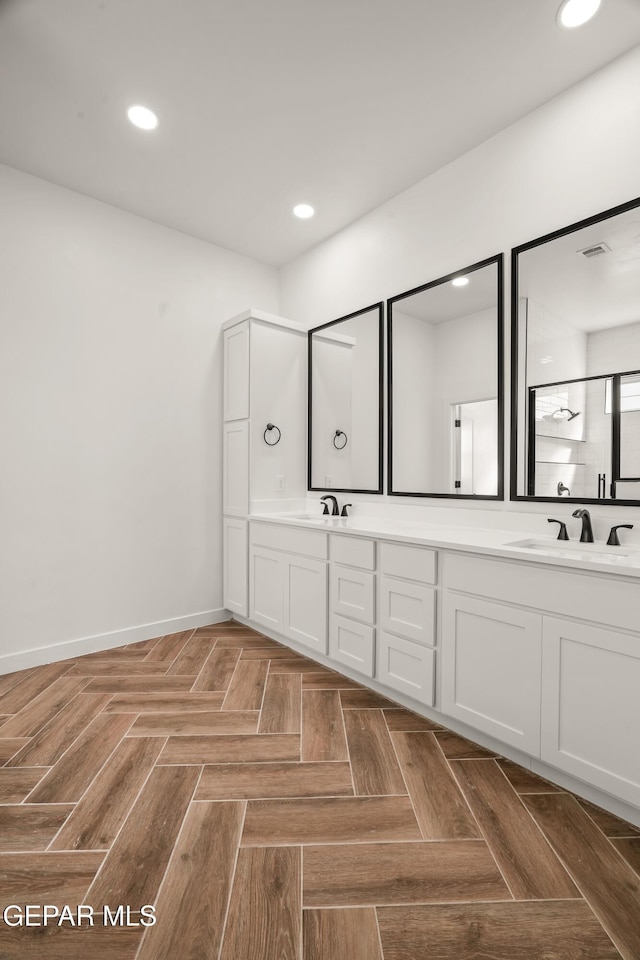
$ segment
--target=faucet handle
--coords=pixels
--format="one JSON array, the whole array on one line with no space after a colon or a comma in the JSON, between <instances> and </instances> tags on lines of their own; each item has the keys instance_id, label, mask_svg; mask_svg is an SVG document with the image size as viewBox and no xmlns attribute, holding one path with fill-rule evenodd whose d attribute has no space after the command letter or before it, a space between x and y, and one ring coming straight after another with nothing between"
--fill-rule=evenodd
<instances>
[{"instance_id":1,"label":"faucet handle","mask_svg":"<svg viewBox=\"0 0 640 960\"><path fill-rule=\"evenodd\" d=\"M352 506L352 504L350 503L345 503L342 508L340 516L344 517L348 517L348 513L347 508Z\"/></svg>"},{"instance_id":2,"label":"faucet handle","mask_svg":"<svg viewBox=\"0 0 640 960\"><path fill-rule=\"evenodd\" d=\"M552 523L559 523L559 528L557 540L563 540L567 541L570 539L568 535L566 524L565 522L552 518L548 518L547 522Z\"/></svg>"},{"instance_id":3,"label":"faucet handle","mask_svg":"<svg viewBox=\"0 0 640 960\"><path fill-rule=\"evenodd\" d=\"M612 526L607 543L607 545L621 546L618 534L617 535L617 530L621 528L633 529L633 524L620 524Z\"/></svg>"}]
</instances>

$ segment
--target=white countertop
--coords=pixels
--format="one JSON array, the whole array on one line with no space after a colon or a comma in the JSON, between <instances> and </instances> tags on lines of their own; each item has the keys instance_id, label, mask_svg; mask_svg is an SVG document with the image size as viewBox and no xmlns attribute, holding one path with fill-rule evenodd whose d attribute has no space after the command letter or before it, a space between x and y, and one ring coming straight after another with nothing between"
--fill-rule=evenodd
<instances>
[{"instance_id":1,"label":"white countertop","mask_svg":"<svg viewBox=\"0 0 640 960\"><path fill-rule=\"evenodd\" d=\"M601 543L585 544L575 540L559 541L552 536L541 536L525 530L467 527L455 524L426 522L419 520L395 519L370 515L341 517L279 513L255 513L250 515L249 520L283 524L324 532L395 541L543 564L620 577L640 579L640 545L635 543L616 547ZM520 545L521 540L529 545Z\"/></svg>"}]
</instances>

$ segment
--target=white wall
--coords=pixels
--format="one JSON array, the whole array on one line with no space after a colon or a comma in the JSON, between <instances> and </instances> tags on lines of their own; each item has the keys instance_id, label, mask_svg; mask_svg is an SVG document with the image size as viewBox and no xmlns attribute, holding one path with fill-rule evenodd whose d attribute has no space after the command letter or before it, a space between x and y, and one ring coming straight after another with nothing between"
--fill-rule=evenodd
<instances>
[{"instance_id":1,"label":"white wall","mask_svg":"<svg viewBox=\"0 0 640 960\"><path fill-rule=\"evenodd\" d=\"M630 199L639 195L640 143L640 47L327 240L281 270L281 311L310 327L351 311L375 300L384 299L502 251L508 254L511 247ZM548 505L520 505L517 509L548 510Z\"/></svg>"},{"instance_id":2,"label":"white wall","mask_svg":"<svg viewBox=\"0 0 640 960\"><path fill-rule=\"evenodd\" d=\"M0 165L0 451L0 672L71 654L73 646L30 655L26 651L110 633L81 646L99 648L181 628L195 618L221 614L221 322L252 304L277 313L277 275L273 269Z\"/></svg>"}]
</instances>

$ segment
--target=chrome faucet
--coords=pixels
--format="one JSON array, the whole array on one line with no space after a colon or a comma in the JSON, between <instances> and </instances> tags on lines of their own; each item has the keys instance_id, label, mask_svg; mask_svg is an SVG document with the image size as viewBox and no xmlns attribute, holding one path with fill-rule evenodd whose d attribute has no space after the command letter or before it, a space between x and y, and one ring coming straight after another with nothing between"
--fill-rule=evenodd
<instances>
[{"instance_id":1,"label":"chrome faucet","mask_svg":"<svg viewBox=\"0 0 640 960\"><path fill-rule=\"evenodd\" d=\"M339 516L339 509L337 500L334 495L326 495L320 498L324 505L323 514L329 514L329 511L327 501L332 501L331 516Z\"/></svg>"},{"instance_id":2,"label":"chrome faucet","mask_svg":"<svg viewBox=\"0 0 640 960\"><path fill-rule=\"evenodd\" d=\"M587 509L582 508L574 510L572 517L582 518L582 530L580 538L580 542L589 543L593 543L594 539L590 514Z\"/></svg>"}]
</instances>

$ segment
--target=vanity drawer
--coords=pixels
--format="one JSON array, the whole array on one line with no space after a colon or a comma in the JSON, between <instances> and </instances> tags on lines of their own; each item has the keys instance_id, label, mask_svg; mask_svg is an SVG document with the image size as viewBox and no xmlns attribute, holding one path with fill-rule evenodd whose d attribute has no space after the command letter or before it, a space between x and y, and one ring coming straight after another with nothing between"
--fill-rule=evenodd
<instances>
[{"instance_id":1,"label":"vanity drawer","mask_svg":"<svg viewBox=\"0 0 640 960\"><path fill-rule=\"evenodd\" d=\"M385 632L381 632L378 641L376 658L377 662L376 678L380 683L405 694L426 705L433 706L434 702L435 650Z\"/></svg>"},{"instance_id":2,"label":"vanity drawer","mask_svg":"<svg viewBox=\"0 0 640 960\"><path fill-rule=\"evenodd\" d=\"M374 622L374 582L375 578L373 573L354 569L336 564L331 564L330 571L330 591L332 612L371 624Z\"/></svg>"},{"instance_id":3,"label":"vanity drawer","mask_svg":"<svg viewBox=\"0 0 640 960\"><path fill-rule=\"evenodd\" d=\"M252 521L250 525L250 545L260 546L317 559L328 559L328 536L324 533L290 526Z\"/></svg>"},{"instance_id":4,"label":"vanity drawer","mask_svg":"<svg viewBox=\"0 0 640 960\"><path fill-rule=\"evenodd\" d=\"M427 548L384 542L380 546L380 568L382 573L395 577L399 577L433 585L437 582L437 552Z\"/></svg>"},{"instance_id":5,"label":"vanity drawer","mask_svg":"<svg viewBox=\"0 0 640 960\"><path fill-rule=\"evenodd\" d=\"M420 584L396 579L382 575L380 581L379 625L384 629L421 644L433 646L436 640L435 627L436 593L434 588Z\"/></svg>"},{"instance_id":6,"label":"vanity drawer","mask_svg":"<svg viewBox=\"0 0 640 960\"><path fill-rule=\"evenodd\" d=\"M640 582L636 579L624 580L595 575L588 572L579 573L558 565L546 567L537 562L492 560L459 553L445 552L443 584L449 589L569 617L629 630L638 633L640 620L638 601Z\"/></svg>"},{"instance_id":7,"label":"vanity drawer","mask_svg":"<svg viewBox=\"0 0 640 960\"><path fill-rule=\"evenodd\" d=\"M375 570L375 544L373 540L333 535L331 539L331 559L338 563L361 568L367 570Z\"/></svg>"},{"instance_id":8,"label":"vanity drawer","mask_svg":"<svg viewBox=\"0 0 640 960\"><path fill-rule=\"evenodd\" d=\"M373 677L374 667L374 641L375 631L373 627L349 620L332 613L330 621L329 655L332 659L349 667L369 677Z\"/></svg>"}]
</instances>

